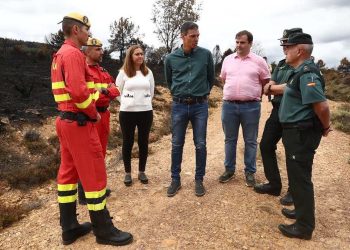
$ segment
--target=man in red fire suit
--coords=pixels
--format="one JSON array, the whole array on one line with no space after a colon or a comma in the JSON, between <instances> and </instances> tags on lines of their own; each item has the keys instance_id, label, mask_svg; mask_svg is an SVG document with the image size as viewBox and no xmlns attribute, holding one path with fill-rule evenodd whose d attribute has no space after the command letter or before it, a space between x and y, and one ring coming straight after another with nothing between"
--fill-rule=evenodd
<instances>
[{"instance_id":1,"label":"man in red fire suit","mask_svg":"<svg viewBox=\"0 0 350 250\"><path fill-rule=\"evenodd\" d=\"M98 64L102 62L103 52L102 45L101 41L95 38L89 38L87 45L84 50L86 57L86 61L88 65L90 72L94 78L95 87L100 93L99 99L96 102L96 107L101 117L101 121L96 124L101 143L103 150L104 156L106 155L106 151L108 140L109 133L110 129L110 113L108 109L111 100L115 99L116 97L120 95L119 91L114 83L115 81L111 75L106 70Z\"/></svg>"},{"instance_id":2,"label":"man in red fire suit","mask_svg":"<svg viewBox=\"0 0 350 250\"><path fill-rule=\"evenodd\" d=\"M106 174L103 151L97 131L96 124L101 118L96 109L96 102L100 93L95 89L93 78L90 73L83 54L79 49L87 43L90 25L89 19L85 16L78 13L70 13L62 19L62 29L66 39L63 45L55 55L52 62L51 71L52 88L55 101L58 103L59 116L56 120L56 130L60 141L61 159L57 180L58 184L58 198L60 214L60 224L62 228L62 236L63 244L67 245L72 243L80 237L90 232L92 227L98 244L121 245L129 244L133 238L131 234L121 231L114 227L106 205ZM77 188L78 178L82 182L87 200L87 204L92 224L88 223L78 224L76 210Z\"/></svg>"},{"instance_id":3,"label":"man in red fire suit","mask_svg":"<svg viewBox=\"0 0 350 250\"><path fill-rule=\"evenodd\" d=\"M97 130L101 143L104 156L105 158L108 140L110 129L110 113L108 109L111 100L115 99L116 97L120 95L119 91L115 86L113 77L102 67L98 64L102 62L103 52L102 44L100 40L95 38L89 38L86 46L83 47L83 50L86 56L86 61L88 65L89 69L94 81L95 87L100 93L99 98L96 102L96 107L101 117L101 119L96 125ZM86 201L83 188L79 182L78 187L78 191L79 203L85 205ZM107 188L106 191L106 196L109 196L111 190Z\"/></svg>"}]
</instances>

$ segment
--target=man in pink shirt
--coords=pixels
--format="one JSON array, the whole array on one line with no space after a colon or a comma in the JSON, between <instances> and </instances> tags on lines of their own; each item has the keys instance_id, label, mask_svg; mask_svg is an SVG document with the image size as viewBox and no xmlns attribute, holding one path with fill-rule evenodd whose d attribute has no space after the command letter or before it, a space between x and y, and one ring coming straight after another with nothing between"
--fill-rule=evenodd
<instances>
[{"instance_id":1,"label":"man in pink shirt","mask_svg":"<svg viewBox=\"0 0 350 250\"><path fill-rule=\"evenodd\" d=\"M260 116L260 102L262 94L262 89L265 84L269 82L270 74L266 60L250 51L252 46L253 36L249 31L244 30L236 33L236 53L227 56L223 62L220 76L224 82L223 97L222 120L223 128L225 135L225 172L218 178L222 184L228 181L234 176L236 165L236 150L239 127L241 124L245 145L244 156L246 184L249 188L255 185L255 180L257 143L258 127Z\"/></svg>"}]
</instances>

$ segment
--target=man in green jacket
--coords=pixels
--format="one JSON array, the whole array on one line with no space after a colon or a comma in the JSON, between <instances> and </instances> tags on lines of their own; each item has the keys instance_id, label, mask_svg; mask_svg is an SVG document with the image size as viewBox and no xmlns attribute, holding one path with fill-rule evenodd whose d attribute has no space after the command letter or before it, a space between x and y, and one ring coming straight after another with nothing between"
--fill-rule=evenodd
<instances>
[{"instance_id":1,"label":"man in green jacket","mask_svg":"<svg viewBox=\"0 0 350 250\"><path fill-rule=\"evenodd\" d=\"M191 22L185 22L181 28L181 37L183 41L182 46L168 55L165 61L165 78L171 92L173 98L172 109L172 136L171 173L172 181L167 191L168 198L174 196L181 187L181 182L180 177L182 157L186 131L189 121L192 125L196 155L195 192L196 196L203 196L206 192L202 182L205 174L207 150L206 149L206 139L208 112L208 96L213 85L215 76L213 59L210 51L198 46L199 32L197 23Z\"/></svg>"}]
</instances>

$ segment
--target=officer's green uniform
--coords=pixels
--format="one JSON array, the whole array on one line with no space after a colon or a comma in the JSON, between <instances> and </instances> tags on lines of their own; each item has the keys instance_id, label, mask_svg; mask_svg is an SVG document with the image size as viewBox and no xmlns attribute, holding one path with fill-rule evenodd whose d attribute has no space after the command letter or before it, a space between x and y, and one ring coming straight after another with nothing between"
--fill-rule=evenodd
<instances>
[{"instance_id":1,"label":"officer's green uniform","mask_svg":"<svg viewBox=\"0 0 350 250\"><path fill-rule=\"evenodd\" d=\"M262 137L260 143L260 148L264 169L265 176L271 186L272 189L281 191L282 186L281 179L277 161L276 152L276 146L278 142L282 136L282 127L278 115L282 95L275 95L271 102L273 106L270 117L267 120L264 129ZM272 74L271 80L278 84L282 84L286 83L289 77L294 69L285 63L285 58L278 63Z\"/></svg>"},{"instance_id":2,"label":"officer's green uniform","mask_svg":"<svg viewBox=\"0 0 350 250\"><path fill-rule=\"evenodd\" d=\"M322 127L311 105L315 103L326 101L321 80L317 73L309 72L304 74L300 78L300 91L296 87L297 82L291 77L288 82L281 103L279 114L280 121L283 127L282 140L285 148L288 178L289 178L290 191L294 200L297 226L306 232L311 233L315 229L314 200L314 195L313 184L311 179L312 171L312 167L315 151L319 145L322 135ZM302 70L306 70L315 63L311 60L307 60L294 71L295 74Z\"/></svg>"}]
</instances>

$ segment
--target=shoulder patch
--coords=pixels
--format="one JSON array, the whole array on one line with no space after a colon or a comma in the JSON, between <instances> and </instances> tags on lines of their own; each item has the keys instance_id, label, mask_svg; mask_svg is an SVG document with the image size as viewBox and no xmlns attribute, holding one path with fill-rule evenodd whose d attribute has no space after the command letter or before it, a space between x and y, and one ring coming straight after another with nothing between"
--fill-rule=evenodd
<instances>
[{"instance_id":1,"label":"shoulder patch","mask_svg":"<svg viewBox=\"0 0 350 250\"><path fill-rule=\"evenodd\" d=\"M314 82L310 82L306 85L309 87L313 87L316 86L316 83Z\"/></svg>"}]
</instances>

